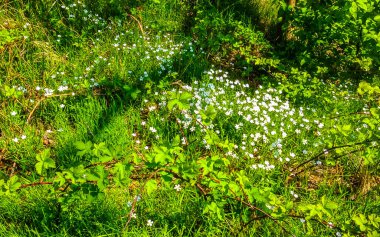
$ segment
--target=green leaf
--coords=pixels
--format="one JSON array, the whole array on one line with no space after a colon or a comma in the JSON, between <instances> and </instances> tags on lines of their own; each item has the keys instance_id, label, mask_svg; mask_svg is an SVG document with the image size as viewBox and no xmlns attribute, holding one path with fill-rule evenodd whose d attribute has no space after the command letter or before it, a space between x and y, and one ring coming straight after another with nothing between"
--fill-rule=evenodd
<instances>
[{"instance_id":1,"label":"green leaf","mask_svg":"<svg viewBox=\"0 0 380 237\"><path fill-rule=\"evenodd\" d=\"M12 176L7 182L6 186L5 184L6 191L7 189L6 194L9 195L11 194L21 187L21 184L22 183L18 182L18 176Z\"/></svg>"},{"instance_id":2,"label":"green leaf","mask_svg":"<svg viewBox=\"0 0 380 237\"><path fill-rule=\"evenodd\" d=\"M374 17L374 19L376 22L380 22L380 15L378 15Z\"/></svg>"},{"instance_id":3,"label":"green leaf","mask_svg":"<svg viewBox=\"0 0 380 237\"><path fill-rule=\"evenodd\" d=\"M91 171L88 175L88 180L92 180L97 181L97 185L99 189L100 190L104 190L106 186L109 182L108 181L108 173L105 169L104 166L99 165L92 169Z\"/></svg>"},{"instance_id":4,"label":"green leaf","mask_svg":"<svg viewBox=\"0 0 380 237\"><path fill-rule=\"evenodd\" d=\"M156 189L157 191L157 181L155 180L149 180L146 184L146 188L145 186L148 195L151 195Z\"/></svg>"},{"instance_id":5,"label":"green leaf","mask_svg":"<svg viewBox=\"0 0 380 237\"><path fill-rule=\"evenodd\" d=\"M367 230L366 223L367 225L367 220L365 216L362 214L360 214L355 216L351 219L354 221L356 225L358 225L361 231L365 231Z\"/></svg>"},{"instance_id":6,"label":"green leaf","mask_svg":"<svg viewBox=\"0 0 380 237\"><path fill-rule=\"evenodd\" d=\"M43 169L43 162L40 162L36 163L35 167L38 174L41 175L42 175Z\"/></svg>"},{"instance_id":7,"label":"green leaf","mask_svg":"<svg viewBox=\"0 0 380 237\"><path fill-rule=\"evenodd\" d=\"M373 116L378 119L380 118L379 111L379 109L375 108L371 108L370 111Z\"/></svg>"},{"instance_id":8,"label":"green leaf","mask_svg":"<svg viewBox=\"0 0 380 237\"><path fill-rule=\"evenodd\" d=\"M56 172L56 175L53 182L55 183L59 183L58 184L59 187L64 186L62 185L66 183L66 178L65 180L63 173L59 172Z\"/></svg>"},{"instance_id":9,"label":"green leaf","mask_svg":"<svg viewBox=\"0 0 380 237\"><path fill-rule=\"evenodd\" d=\"M135 88L128 85L126 85L123 87L126 92L126 94L132 98L133 99L137 99L138 95L142 92L137 88Z\"/></svg>"},{"instance_id":10,"label":"green leaf","mask_svg":"<svg viewBox=\"0 0 380 237\"><path fill-rule=\"evenodd\" d=\"M333 209L337 209L339 207L337 203L330 201L329 201L325 204L325 208L332 210Z\"/></svg>"},{"instance_id":11,"label":"green leaf","mask_svg":"<svg viewBox=\"0 0 380 237\"><path fill-rule=\"evenodd\" d=\"M175 105L178 105L176 104L180 103L178 99L176 99L168 101L167 106L170 111L172 111Z\"/></svg>"},{"instance_id":12,"label":"green leaf","mask_svg":"<svg viewBox=\"0 0 380 237\"><path fill-rule=\"evenodd\" d=\"M82 157L83 155L88 154L91 152L92 146L93 145L91 141L89 141L85 143L81 141L74 143L74 145L79 151L78 150L77 155Z\"/></svg>"},{"instance_id":13,"label":"green leaf","mask_svg":"<svg viewBox=\"0 0 380 237\"><path fill-rule=\"evenodd\" d=\"M44 151L39 154L36 155L36 158L38 162L36 163L35 167L38 174L41 175L43 174L44 170L51 168L56 168L56 165L54 160L49 157L50 155L50 149L45 149Z\"/></svg>"},{"instance_id":14,"label":"green leaf","mask_svg":"<svg viewBox=\"0 0 380 237\"><path fill-rule=\"evenodd\" d=\"M184 92L180 93L180 94L179 98L181 102L186 102L194 96L190 93L188 92Z\"/></svg>"},{"instance_id":15,"label":"green leaf","mask_svg":"<svg viewBox=\"0 0 380 237\"><path fill-rule=\"evenodd\" d=\"M93 152L96 157L97 157L100 162L107 162L113 159L112 154L104 142L102 142L98 144L94 144Z\"/></svg>"}]
</instances>

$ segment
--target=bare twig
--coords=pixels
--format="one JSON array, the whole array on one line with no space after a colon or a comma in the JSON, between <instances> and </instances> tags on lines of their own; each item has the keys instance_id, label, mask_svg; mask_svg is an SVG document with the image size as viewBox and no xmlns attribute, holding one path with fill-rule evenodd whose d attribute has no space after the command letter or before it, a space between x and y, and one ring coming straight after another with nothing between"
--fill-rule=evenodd
<instances>
[{"instance_id":1,"label":"bare twig","mask_svg":"<svg viewBox=\"0 0 380 237\"><path fill-rule=\"evenodd\" d=\"M247 202L236 196L233 199L238 201L249 207L250 209L259 211L260 212L265 216L269 218L275 222L277 224L287 233L294 237L296 236L289 231L275 218L268 213L261 209L255 206L248 202ZM231 191L233 192L232 189Z\"/></svg>"},{"instance_id":2,"label":"bare twig","mask_svg":"<svg viewBox=\"0 0 380 237\"><path fill-rule=\"evenodd\" d=\"M301 167L310 162L318 158L327 152L341 148L357 146L357 145L361 145L366 144L371 142L373 141L363 141L365 142L353 143L355 144L350 144L339 146L328 148L323 150L323 151L309 159L303 162L297 166L291 171L296 170Z\"/></svg>"},{"instance_id":3,"label":"bare twig","mask_svg":"<svg viewBox=\"0 0 380 237\"><path fill-rule=\"evenodd\" d=\"M333 158L336 160L342 157L352 154L356 153L363 150L364 149L359 149L349 152L346 153L335 157ZM297 172L291 174L292 177L294 177L308 169L309 168L314 166L309 166Z\"/></svg>"},{"instance_id":4,"label":"bare twig","mask_svg":"<svg viewBox=\"0 0 380 237\"><path fill-rule=\"evenodd\" d=\"M24 188L37 186L42 185L50 185L54 183L52 182L44 182L40 181L42 182L29 183L31 184L25 184L21 185L20 189L21 188Z\"/></svg>"}]
</instances>

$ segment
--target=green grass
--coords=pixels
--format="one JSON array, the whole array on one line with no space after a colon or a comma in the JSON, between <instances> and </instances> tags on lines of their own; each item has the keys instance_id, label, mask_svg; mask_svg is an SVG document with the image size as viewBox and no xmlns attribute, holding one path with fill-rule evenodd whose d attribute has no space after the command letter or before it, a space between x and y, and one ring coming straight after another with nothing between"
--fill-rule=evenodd
<instances>
[{"instance_id":1,"label":"green grass","mask_svg":"<svg viewBox=\"0 0 380 237\"><path fill-rule=\"evenodd\" d=\"M352 217L362 214L368 219L371 214L378 215L380 208L378 192L379 176L378 124L372 126L365 118L373 119L368 106L378 109L378 105L355 92L357 86L347 83L339 86L326 83L315 83L323 92L324 100L296 100L279 85L264 82L260 85L246 77L239 66L212 65L213 54L205 51L185 32L188 6L182 1L129 1L123 4L116 1L112 8L103 1L97 6L72 5L58 1L47 1L40 5L26 1L10 1L0 7L0 179L8 183L11 177L18 177L21 187L7 195L5 185L0 184L0 236L293 236L334 236L341 232L351 236L375 233L379 221L368 222L364 231ZM263 6L258 13L266 26L277 16L266 1L246 1L246 5ZM44 168L42 174L36 173L36 156L49 148L55 167ZM92 150L82 154L79 142L94 144L93 148L104 146L98 158ZM100 181L93 181L88 176L97 176L108 172L103 180L105 187L98 194ZM114 168L121 166L128 177L117 179L121 174ZM102 162L109 151L113 159ZM58 183L60 175L65 176L64 185ZM129 218L133 211L137 218Z\"/></svg>"}]
</instances>

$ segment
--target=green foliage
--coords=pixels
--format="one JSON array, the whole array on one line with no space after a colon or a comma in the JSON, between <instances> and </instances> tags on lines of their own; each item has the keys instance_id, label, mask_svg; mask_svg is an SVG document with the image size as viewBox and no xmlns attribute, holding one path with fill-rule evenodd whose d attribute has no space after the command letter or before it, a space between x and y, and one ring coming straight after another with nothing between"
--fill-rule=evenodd
<instances>
[{"instance_id":1,"label":"green foliage","mask_svg":"<svg viewBox=\"0 0 380 237\"><path fill-rule=\"evenodd\" d=\"M283 26L288 32L288 40L286 49L289 53L294 55L298 64L303 68L310 71L316 71L317 67L325 67L329 70L322 75L325 79L333 77L337 80L347 79L352 79L357 81L364 80L371 80L373 73L379 69L379 61L377 55L380 49L379 38L378 25L375 20L376 15L379 10L378 0L363 1L341 1L325 2L297 1L297 6L291 13L287 20L287 24Z\"/></svg>"},{"instance_id":2,"label":"green foliage","mask_svg":"<svg viewBox=\"0 0 380 237\"><path fill-rule=\"evenodd\" d=\"M227 236L305 236L377 236L379 225L378 209L379 139L380 94L378 80L378 1L300 1L293 9L283 1L246 0L234 1L172 1L166 0L132 1L29 1L15 0L7 3L0 13L0 51L4 56L0 69L0 233L7 236L93 236L107 235L144 236L191 236L198 235ZM273 38L281 26L284 37Z\"/></svg>"},{"instance_id":3,"label":"green foliage","mask_svg":"<svg viewBox=\"0 0 380 237\"><path fill-rule=\"evenodd\" d=\"M212 8L213 9L202 8L201 4L198 8L194 33L198 42L199 46L208 52L214 62L229 67L231 63L238 67L248 69L247 74L257 70L269 70L278 64L278 60L269 57L270 55L271 46L265 38L263 34L249 25L244 24L242 21L234 20L232 13L223 14Z\"/></svg>"},{"instance_id":4,"label":"green foliage","mask_svg":"<svg viewBox=\"0 0 380 237\"><path fill-rule=\"evenodd\" d=\"M36 171L39 175L43 175L44 171L45 173L47 169L52 168L56 168L55 161L51 158L50 157L50 149L47 149L37 155L36 157L37 161L36 166L35 164Z\"/></svg>"}]
</instances>

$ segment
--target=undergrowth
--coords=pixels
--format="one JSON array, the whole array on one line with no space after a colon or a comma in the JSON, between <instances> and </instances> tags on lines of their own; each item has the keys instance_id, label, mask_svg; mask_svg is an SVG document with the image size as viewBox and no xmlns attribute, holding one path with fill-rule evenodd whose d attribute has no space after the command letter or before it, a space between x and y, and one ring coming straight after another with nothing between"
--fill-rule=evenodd
<instances>
[{"instance_id":1,"label":"undergrowth","mask_svg":"<svg viewBox=\"0 0 380 237\"><path fill-rule=\"evenodd\" d=\"M379 236L380 215L379 182L380 95L377 52L379 48L376 29L378 22L376 0L326 3L327 9L302 0L294 9L284 2L270 1L168 1L164 0L138 1L31 1L13 0L2 3L0 13L0 236L339 236ZM319 21L332 28L321 28L311 20ZM336 18L321 19L331 10ZM359 16L366 19L366 23L360 22ZM349 26L344 31L341 24Z\"/></svg>"}]
</instances>

